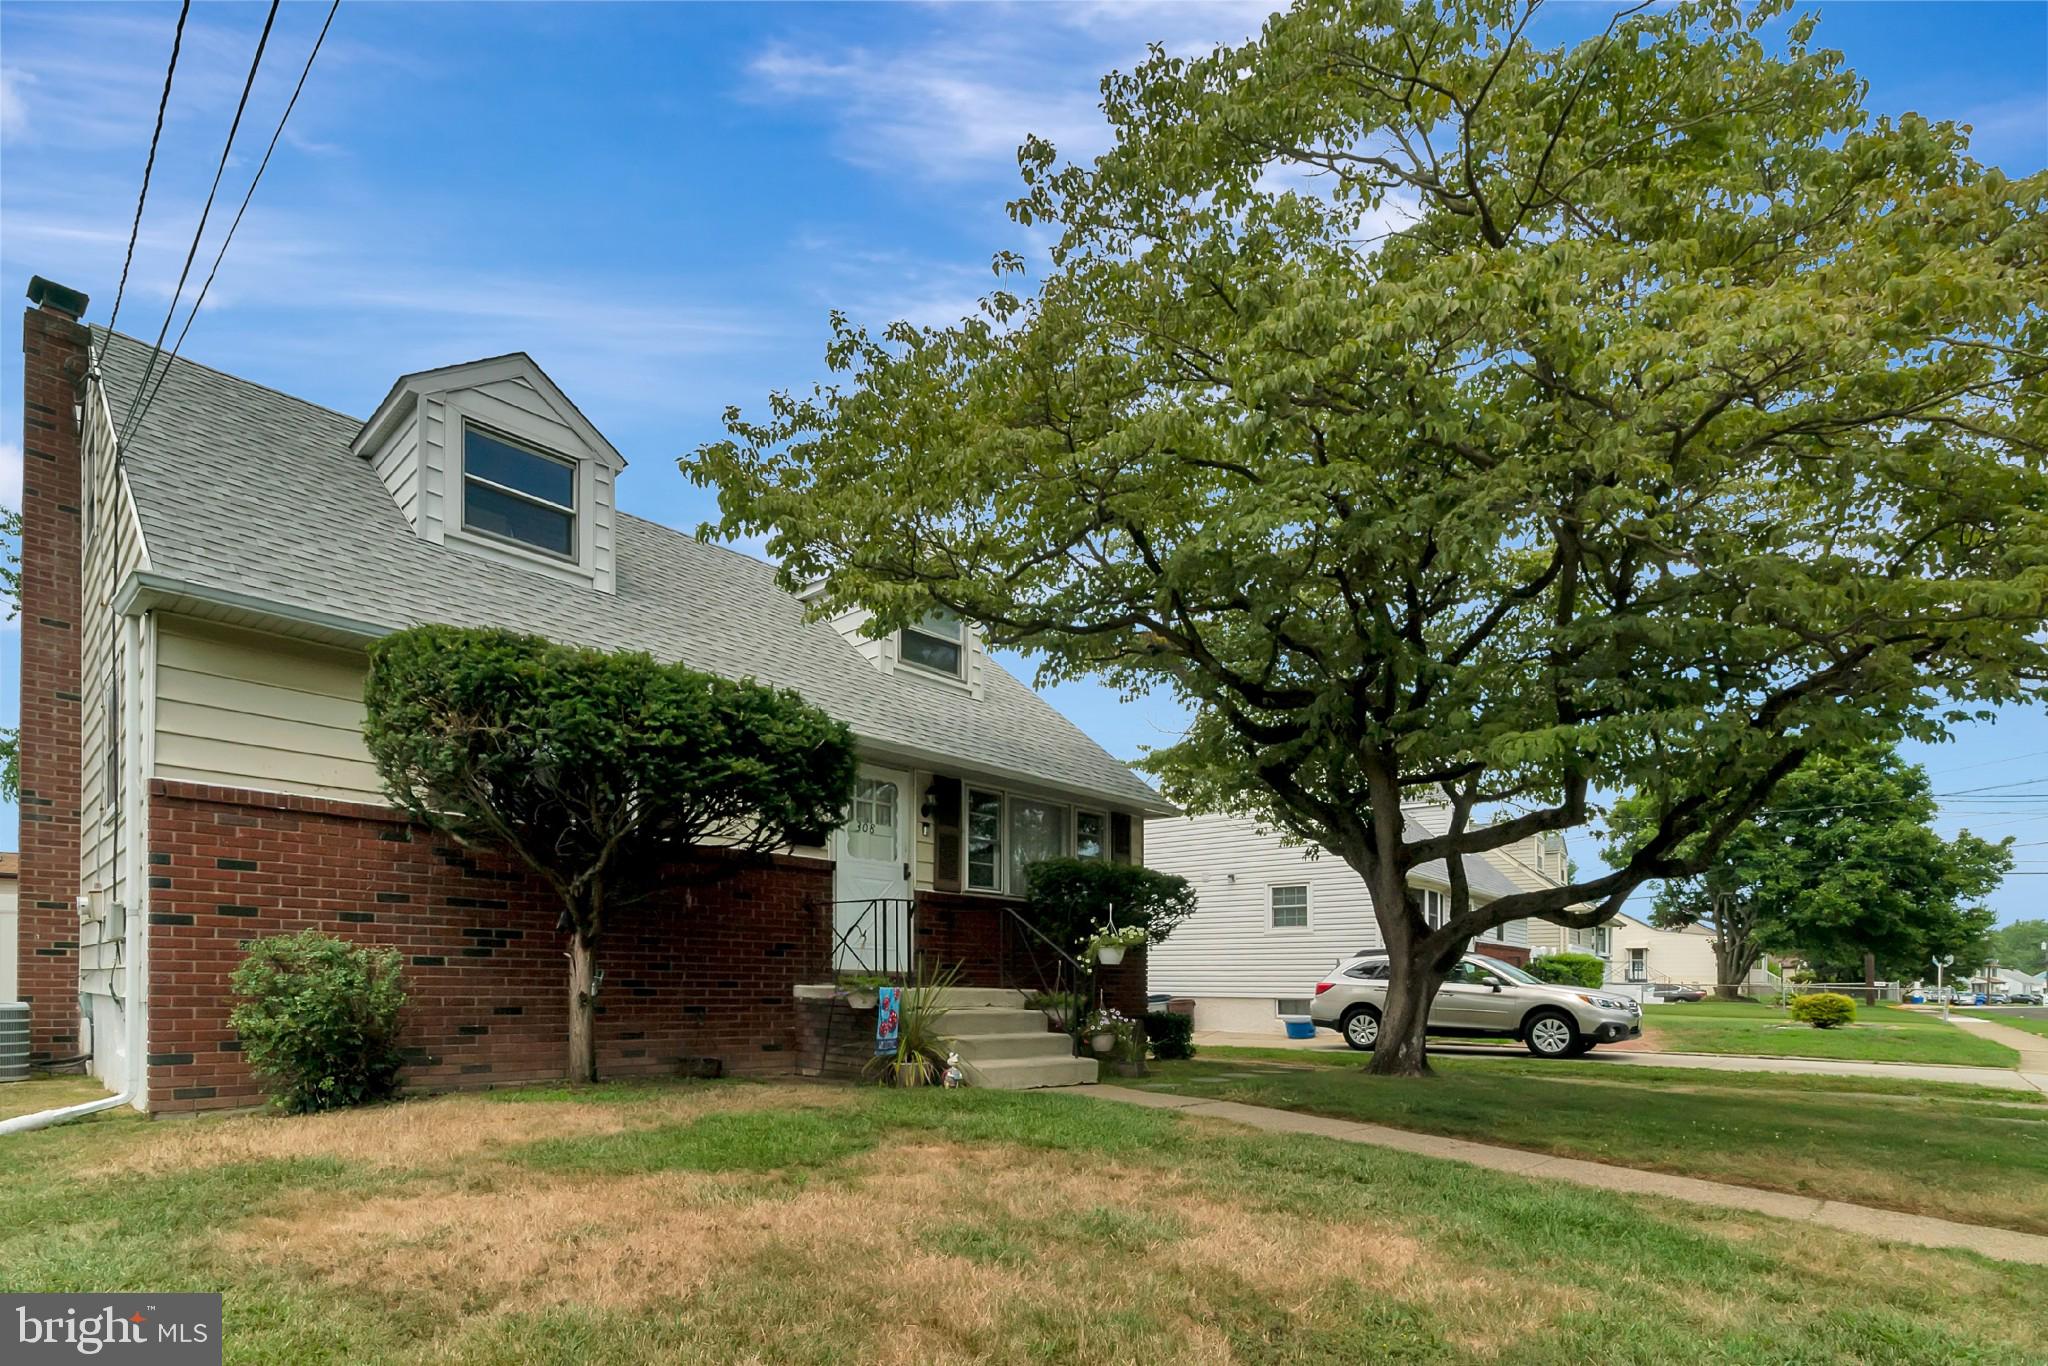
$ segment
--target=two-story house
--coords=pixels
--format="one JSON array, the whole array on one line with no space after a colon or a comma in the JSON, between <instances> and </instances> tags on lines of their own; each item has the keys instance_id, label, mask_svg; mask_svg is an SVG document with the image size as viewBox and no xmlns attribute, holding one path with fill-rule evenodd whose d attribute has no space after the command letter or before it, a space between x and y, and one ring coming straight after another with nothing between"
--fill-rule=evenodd
<instances>
[{"instance_id":1,"label":"two-story house","mask_svg":"<svg viewBox=\"0 0 2048 1366\"><path fill-rule=\"evenodd\" d=\"M739 1073L795 1068L798 989L850 964L900 972L917 952L963 965L968 983L997 985L1025 866L1051 854L1138 861L1145 818L1172 810L1144 783L997 664L969 623L938 615L912 629L870 639L860 616L815 620L767 564L617 510L623 457L529 356L513 354L401 376L365 421L178 358L144 389L151 347L80 323L85 297L38 278L25 319L25 435L19 992L32 1003L32 1050L42 1058L91 1053L93 1070L142 1109L189 1109L248 1103L256 1095L228 1022L227 978L251 937L316 927L404 953L413 1085L490 1084L562 1073L563 943L545 890L509 862L469 853L408 824L389 805L361 738L366 643L416 622L503 626L595 648L636 649L722 675L793 688L853 729L862 760L853 812L826 848L792 850L731 879L659 902L607 933L598 1027L600 1068L614 1074L705 1062ZM1143 1002L1142 965L1117 997Z\"/></svg>"}]
</instances>

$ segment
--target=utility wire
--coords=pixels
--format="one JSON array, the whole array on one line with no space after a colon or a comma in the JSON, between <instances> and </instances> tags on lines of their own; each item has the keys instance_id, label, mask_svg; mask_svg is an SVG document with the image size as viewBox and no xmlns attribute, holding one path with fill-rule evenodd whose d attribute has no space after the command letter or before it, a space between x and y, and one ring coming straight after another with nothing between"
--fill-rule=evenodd
<instances>
[{"instance_id":1,"label":"utility wire","mask_svg":"<svg viewBox=\"0 0 2048 1366\"><path fill-rule=\"evenodd\" d=\"M281 1L272 0L214 178L172 299L158 337L147 360L143 376L131 401L129 415L119 438L119 446L125 448L137 422L137 408L150 385L151 377L200 244L208 217L229 158Z\"/></svg>"},{"instance_id":2,"label":"utility wire","mask_svg":"<svg viewBox=\"0 0 2048 1366\"><path fill-rule=\"evenodd\" d=\"M215 277L291 115L341 1L332 0L327 16L318 34L292 93L205 280L193 303L168 359L133 421L136 426L144 419L177 356Z\"/></svg>"},{"instance_id":3,"label":"utility wire","mask_svg":"<svg viewBox=\"0 0 2048 1366\"><path fill-rule=\"evenodd\" d=\"M184 0L175 26L173 43L145 165L121 275L107 329L110 335L117 322L139 235L139 228L151 180L154 163L164 124L174 76L181 48L183 31L190 9L190 0Z\"/></svg>"}]
</instances>

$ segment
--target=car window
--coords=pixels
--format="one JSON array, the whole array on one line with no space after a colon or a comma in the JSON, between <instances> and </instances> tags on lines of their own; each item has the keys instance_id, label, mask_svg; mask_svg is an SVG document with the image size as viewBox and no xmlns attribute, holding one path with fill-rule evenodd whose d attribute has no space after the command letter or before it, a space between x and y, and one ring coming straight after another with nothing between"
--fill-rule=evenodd
<instances>
[{"instance_id":1,"label":"car window","mask_svg":"<svg viewBox=\"0 0 2048 1366\"><path fill-rule=\"evenodd\" d=\"M1384 962L1364 962L1356 965L1346 970L1346 975L1357 979L1376 980L1385 979L1389 972L1389 965Z\"/></svg>"},{"instance_id":2,"label":"car window","mask_svg":"<svg viewBox=\"0 0 2048 1366\"><path fill-rule=\"evenodd\" d=\"M1451 982L1468 985L1491 986L1494 976L1485 968L1478 964L1467 961L1460 961L1450 974L1447 980Z\"/></svg>"}]
</instances>

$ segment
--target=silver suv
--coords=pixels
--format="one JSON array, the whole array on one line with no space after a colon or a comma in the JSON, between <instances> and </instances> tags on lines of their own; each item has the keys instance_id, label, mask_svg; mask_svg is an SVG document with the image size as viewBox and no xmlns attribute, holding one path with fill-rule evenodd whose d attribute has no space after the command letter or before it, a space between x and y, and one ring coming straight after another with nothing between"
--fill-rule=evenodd
<instances>
[{"instance_id":1,"label":"silver suv","mask_svg":"<svg viewBox=\"0 0 2048 1366\"><path fill-rule=\"evenodd\" d=\"M1630 998L1542 982L1509 963L1469 953L1454 968L1432 1003L1427 1033L1446 1037L1507 1037L1522 1040L1531 1053L1547 1059L1580 1056L1597 1045L1641 1036L1641 1006ZM1352 1048L1369 1052L1376 1045L1386 993L1390 959L1383 953L1363 953L1340 963L1316 986L1310 1014L1317 1026L1338 1031Z\"/></svg>"}]
</instances>

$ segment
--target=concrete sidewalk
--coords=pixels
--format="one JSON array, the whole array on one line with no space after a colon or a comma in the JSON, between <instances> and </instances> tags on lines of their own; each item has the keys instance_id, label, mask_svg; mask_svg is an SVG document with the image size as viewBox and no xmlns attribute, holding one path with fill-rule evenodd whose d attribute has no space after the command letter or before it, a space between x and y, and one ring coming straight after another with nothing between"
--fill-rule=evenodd
<instances>
[{"instance_id":1,"label":"concrete sidewalk","mask_svg":"<svg viewBox=\"0 0 2048 1366\"><path fill-rule=\"evenodd\" d=\"M1704 1070L1892 1078L2048 1092L2048 1040L1987 1022L1972 1021L1983 1033L2022 1051L2022 1067L2017 1071L2003 1068L1739 1055L1696 1054L1634 1050L1598 1050L1577 1061L1604 1066L1655 1066ZM1196 1046L1274 1048L1325 1053L1353 1053L1333 1036L1304 1041L1258 1034L1205 1031L1194 1035ZM1462 1058L1530 1056L1518 1046L1471 1045L1431 1041L1431 1055ZM1367 1055L1357 1054L1362 1066Z\"/></svg>"},{"instance_id":2,"label":"concrete sidewalk","mask_svg":"<svg viewBox=\"0 0 2048 1366\"><path fill-rule=\"evenodd\" d=\"M1160 1109L1229 1122L1268 1132L1297 1133L1363 1144L1616 1193L1659 1196L1700 1205L1745 1211L1923 1247L1966 1249L1994 1259L2048 1266L2048 1236L1996 1229L1844 1203L1543 1154L1381 1126L1237 1103L1109 1085L1068 1089L1060 1094Z\"/></svg>"}]
</instances>

